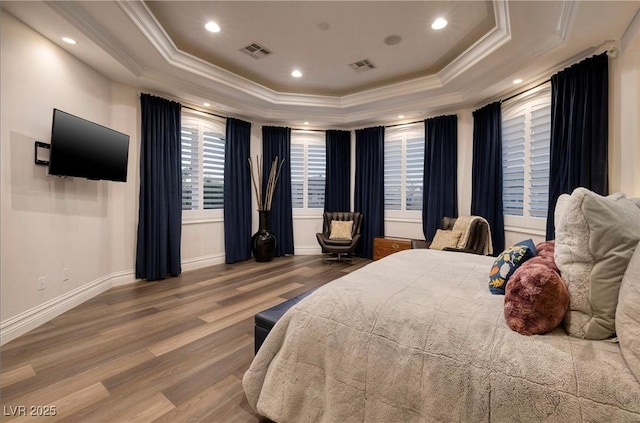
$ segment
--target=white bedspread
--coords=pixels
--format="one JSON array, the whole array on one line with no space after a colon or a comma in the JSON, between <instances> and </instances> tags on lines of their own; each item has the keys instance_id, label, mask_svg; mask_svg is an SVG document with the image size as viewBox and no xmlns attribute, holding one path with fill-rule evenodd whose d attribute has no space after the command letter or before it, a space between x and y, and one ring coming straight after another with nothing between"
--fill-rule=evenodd
<instances>
[{"instance_id":1,"label":"white bedspread","mask_svg":"<svg viewBox=\"0 0 640 423\"><path fill-rule=\"evenodd\" d=\"M324 286L295 306L278 321L243 378L243 385L250 405L259 413L277 422L547 422L640 422L640 385L626 366L617 344L603 341L590 341L569 337L560 327L548 335L526 337L510 330L503 319L503 296L490 295L488 288L488 273L494 258L461 253L416 249L396 253Z\"/></svg>"}]
</instances>

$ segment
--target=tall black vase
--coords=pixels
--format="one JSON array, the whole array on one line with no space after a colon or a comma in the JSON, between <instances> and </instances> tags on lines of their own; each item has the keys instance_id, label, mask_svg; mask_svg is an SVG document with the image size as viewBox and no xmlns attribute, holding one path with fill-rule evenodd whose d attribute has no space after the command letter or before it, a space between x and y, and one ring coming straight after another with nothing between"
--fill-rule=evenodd
<instances>
[{"instance_id":1,"label":"tall black vase","mask_svg":"<svg viewBox=\"0 0 640 423\"><path fill-rule=\"evenodd\" d=\"M258 210L259 216L259 230L251 237L251 246L254 257L257 262L268 262L272 260L275 254L276 246L276 237L269 231L270 211Z\"/></svg>"}]
</instances>

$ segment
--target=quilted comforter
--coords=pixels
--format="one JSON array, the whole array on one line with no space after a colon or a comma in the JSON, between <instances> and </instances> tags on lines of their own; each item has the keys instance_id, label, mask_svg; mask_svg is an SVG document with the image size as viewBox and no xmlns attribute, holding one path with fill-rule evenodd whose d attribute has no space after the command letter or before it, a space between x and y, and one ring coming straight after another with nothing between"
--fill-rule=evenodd
<instances>
[{"instance_id":1,"label":"quilted comforter","mask_svg":"<svg viewBox=\"0 0 640 423\"><path fill-rule=\"evenodd\" d=\"M640 385L628 368L616 343L572 338L561 328L542 336L524 336L510 330L503 318L503 296L490 295L488 288L488 273L494 259L490 257L424 249L399 252L367 266L322 287L288 311L275 325L243 379L244 389L250 405L260 414L278 422L557 422L640 422Z\"/></svg>"}]
</instances>

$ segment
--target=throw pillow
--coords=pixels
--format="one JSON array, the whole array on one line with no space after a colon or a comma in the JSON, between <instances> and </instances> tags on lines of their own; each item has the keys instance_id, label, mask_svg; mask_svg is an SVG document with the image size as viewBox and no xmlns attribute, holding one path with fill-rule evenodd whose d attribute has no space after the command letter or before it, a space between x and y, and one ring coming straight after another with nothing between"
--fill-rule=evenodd
<instances>
[{"instance_id":1,"label":"throw pillow","mask_svg":"<svg viewBox=\"0 0 640 423\"><path fill-rule=\"evenodd\" d=\"M334 240L352 240L352 235L353 221L340 221L332 220L331 223L330 234L329 239Z\"/></svg>"},{"instance_id":2,"label":"throw pillow","mask_svg":"<svg viewBox=\"0 0 640 423\"><path fill-rule=\"evenodd\" d=\"M544 259L535 257L525 263L516 270L507 285L504 306L504 316L508 325L511 329L524 335L539 335L544 334L554 329L561 323L569 305L569 293L565 284L557 272L547 265Z\"/></svg>"},{"instance_id":3,"label":"throw pillow","mask_svg":"<svg viewBox=\"0 0 640 423\"><path fill-rule=\"evenodd\" d=\"M555 245L555 240L548 241L542 242L536 245L537 255L531 259L537 262L543 262L553 270L560 274L560 272L555 263L554 255Z\"/></svg>"},{"instance_id":4,"label":"throw pillow","mask_svg":"<svg viewBox=\"0 0 640 423\"><path fill-rule=\"evenodd\" d=\"M520 242L504 250L496 259L491 269L489 277L489 289L492 294L504 295L506 286L509 279L516 269L523 263L537 254L536 248L531 239Z\"/></svg>"},{"instance_id":5,"label":"throw pillow","mask_svg":"<svg viewBox=\"0 0 640 423\"><path fill-rule=\"evenodd\" d=\"M570 306L564 320L565 328L570 335L581 338L598 340L612 337L616 333L615 318L621 281L636 246L640 240L640 208L622 194L616 193L605 198L584 188L576 188L572 194L564 199L563 210L555 215L556 229L555 260L570 293Z\"/></svg>"},{"instance_id":6,"label":"throw pillow","mask_svg":"<svg viewBox=\"0 0 640 423\"><path fill-rule=\"evenodd\" d=\"M429 247L431 249L442 250L446 248L455 248L459 239L461 235L461 231L455 231L438 229Z\"/></svg>"},{"instance_id":7,"label":"throw pillow","mask_svg":"<svg viewBox=\"0 0 640 423\"><path fill-rule=\"evenodd\" d=\"M622 280L618 300L618 304L616 312L616 330L622 354L626 363L639 382L640 382L640 303L638 300L640 297L640 242L636 247Z\"/></svg>"}]
</instances>

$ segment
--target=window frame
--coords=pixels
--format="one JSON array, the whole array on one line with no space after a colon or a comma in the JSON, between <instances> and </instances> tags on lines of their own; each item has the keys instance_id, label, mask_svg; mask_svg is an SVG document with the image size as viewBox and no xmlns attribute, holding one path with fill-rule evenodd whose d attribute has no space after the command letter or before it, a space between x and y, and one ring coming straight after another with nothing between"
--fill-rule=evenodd
<instances>
[{"instance_id":1,"label":"window frame","mask_svg":"<svg viewBox=\"0 0 640 423\"><path fill-rule=\"evenodd\" d=\"M293 217L322 217L324 210L324 200L321 208L308 208L309 190L308 178L309 170L309 145L322 146L325 153L325 159L324 176L326 182L326 137L325 132L300 130L292 130L291 137L291 146L296 145L303 145L303 207L294 207L292 197L292 209ZM292 196L293 194L293 174L292 176ZM291 165L294 165L292 160Z\"/></svg>"},{"instance_id":2,"label":"window frame","mask_svg":"<svg viewBox=\"0 0 640 423\"><path fill-rule=\"evenodd\" d=\"M197 159L198 167L198 206L196 210L182 210L182 220L183 224L206 222L219 222L223 221L224 215L224 207L217 209L204 209L204 140L204 132L213 132L220 135L224 144L226 133L226 123L200 112L183 109L181 115L181 127L195 127L198 131L198 138L197 142L198 150L198 155Z\"/></svg>"},{"instance_id":3,"label":"window frame","mask_svg":"<svg viewBox=\"0 0 640 423\"><path fill-rule=\"evenodd\" d=\"M531 208L531 203L530 199L532 186L531 182L532 154L532 129L531 124L532 116L532 112L545 107L549 107L549 115L551 112L551 87L549 83L530 91L523 95L503 104L502 111L502 123L509 119L524 115L525 120L524 139L524 179L523 202L523 210L522 215L515 215L503 214L505 226L506 231L521 232L544 236L546 231L546 223L547 217L534 217L529 215ZM550 134L551 117L549 119L549 138Z\"/></svg>"},{"instance_id":4,"label":"window frame","mask_svg":"<svg viewBox=\"0 0 640 423\"><path fill-rule=\"evenodd\" d=\"M387 151L386 148L388 143L399 140L401 144L401 153L400 190L401 194L400 199L400 210L395 210L387 209L385 203L384 217L385 221L410 222L422 222L422 207L418 210L407 210L407 166L408 162L407 151L407 142L411 139L421 139L423 143L423 150L422 165L424 169L424 148L425 142L424 123L419 123L403 125L394 128L390 128L385 131L385 160ZM385 169L385 178L384 182L386 187L387 181L387 173ZM422 175L422 181L424 181L424 175ZM424 191L424 184L422 188Z\"/></svg>"}]
</instances>

